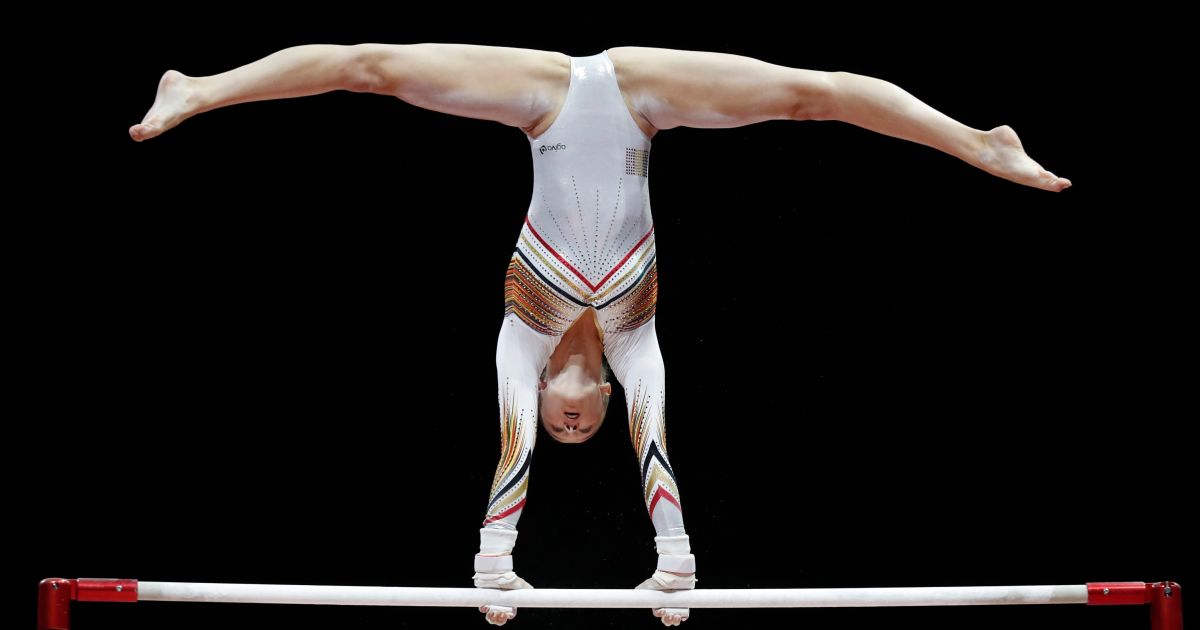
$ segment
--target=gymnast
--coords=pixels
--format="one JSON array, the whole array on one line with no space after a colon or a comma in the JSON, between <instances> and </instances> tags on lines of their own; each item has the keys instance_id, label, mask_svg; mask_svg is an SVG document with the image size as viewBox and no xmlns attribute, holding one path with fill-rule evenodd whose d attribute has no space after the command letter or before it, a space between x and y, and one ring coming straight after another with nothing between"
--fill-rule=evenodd
<instances>
[{"instance_id":1,"label":"gymnast","mask_svg":"<svg viewBox=\"0 0 1200 630\"><path fill-rule=\"evenodd\" d=\"M683 521L679 492L665 444L664 368L654 326L657 291L655 238L648 193L650 141L659 131L679 127L732 128L770 120L835 120L938 149L1000 178L1056 193L1072 185L1028 158L1016 133L1006 125L983 131L956 122L890 82L857 74L791 68L735 54L620 46L578 58L557 52L477 45L424 43L407 45L304 45L285 49L213 77L191 77L170 69L161 78L154 103L140 124L128 129L134 141L152 139L196 114L239 103L312 95L337 90L391 95L418 107L458 116L496 121L523 130L530 142L534 173L533 196L506 275L504 315L496 348L501 447L474 565L476 587L502 589L531 588L514 570L512 556L526 493L538 419L551 438L574 444L593 438L604 420L611 390L603 358L625 390L629 430L641 472L643 497L655 531L657 570L637 588L672 590L695 588L695 561ZM488 622L501 626L517 614L514 608L483 606ZM666 626L687 620L687 609L655 609Z\"/></svg>"}]
</instances>

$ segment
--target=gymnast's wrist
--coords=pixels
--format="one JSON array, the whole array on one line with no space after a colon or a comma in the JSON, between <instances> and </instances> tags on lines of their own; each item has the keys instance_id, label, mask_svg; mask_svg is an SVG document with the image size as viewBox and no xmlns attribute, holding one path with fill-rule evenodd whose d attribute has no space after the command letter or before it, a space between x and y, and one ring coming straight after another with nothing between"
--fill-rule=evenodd
<instances>
[{"instance_id":1,"label":"gymnast's wrist","mask_svg":"<svg viewBox=\"0 0 1200 630\"><path fill-rule=\"evenodd\" d=\"M479 573L504 573L513 571L513 562L512 553L518 533L515 529L493 528L481 528L480 533L480 551L475 555L474 562L475 571Z\"/></svg>"},{"instance_id":2,"label":"gymnast's wrist","mask_svg":"<svg viewBox=\"0 0 1200 630\"><path fill-rule=\"evenodd\" d=\"M675 536L656 536L655 540L658 554L657 570L679 576L686 577L694 574L696 570L694 555L690 551L690 540L687 534Z\"/></svg>"}]
</instances>

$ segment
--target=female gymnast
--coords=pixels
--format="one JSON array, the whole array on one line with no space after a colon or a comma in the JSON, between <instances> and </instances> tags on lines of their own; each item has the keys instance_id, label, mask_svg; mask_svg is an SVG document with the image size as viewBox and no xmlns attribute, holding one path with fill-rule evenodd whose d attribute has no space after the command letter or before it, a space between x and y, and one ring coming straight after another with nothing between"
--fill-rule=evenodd
<instances>
[{"instance_id":1,"label":"female gymnast","mask_svg":"<svg viewBox=\"0 0 1200 630\"><path fill-rule=\"evenodd\" d=\"M656 132L677 127L730 128L771 120L836 120L936 148L1000 178L1059 193L1072 183L1047 171L1027 156L1016 133L1007 125L984 131L960 124L889 82L856 74L791 68L732 54L638 47L616 47L585 57L519 48L433 43L406 45L307 45L288 48L222 74L194 78L172 70L162 76L152 108L129 132L137 142L155 137L199 113L243 102L304 96L339 90L391 95L416 106L454 115L495 121L521 129L530 141L534 171L532 200L508 268L503 319L496 350L502 450L491 489L474 568L477 588L530 588L513 570L512 552L525 499L538 419L552 439L575 444L595 435L604 418L611 387L604 372L604 356L626 392L630 433L641 472L644 500L657 535L658 564L652 576L637 587L665 590L694 588L695 562L683 521L679 493L665 444L664 369L655 330L657 288L655 240L648 195L649 150ZM499 626L516 615L516 609L484 606L488 621ZM687 618L687 609L655 609L664 624L677 625Z\"/></svg>"}]
</instances>

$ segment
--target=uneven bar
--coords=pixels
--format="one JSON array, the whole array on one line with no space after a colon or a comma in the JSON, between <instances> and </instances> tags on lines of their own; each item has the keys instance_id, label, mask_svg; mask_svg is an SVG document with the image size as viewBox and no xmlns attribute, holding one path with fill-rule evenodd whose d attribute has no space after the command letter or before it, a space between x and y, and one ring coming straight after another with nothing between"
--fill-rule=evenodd
<instances>
[{"instance_id":1,"label":"uneven bar","mask_svg":"<svg viewBox=\"0 0 1200 630\"><path fill-rule=\"evenodd\" d=\"M386 606L473 607L484 605L555 608L785 608L950 606L1057 604L1084 604L1088 602L1087 585L941 587L790 589L702 589L669 593L649 590L617 589L537 589L505 591L469 588L443 588L148 582L137 582L137 601L163 601Z\"/></svg>"}]
</instances>

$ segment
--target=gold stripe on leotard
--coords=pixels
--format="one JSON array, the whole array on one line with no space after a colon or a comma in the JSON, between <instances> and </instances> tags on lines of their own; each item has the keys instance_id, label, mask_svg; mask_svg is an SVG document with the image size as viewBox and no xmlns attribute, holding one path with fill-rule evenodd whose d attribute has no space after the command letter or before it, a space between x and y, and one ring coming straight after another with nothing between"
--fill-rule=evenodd
<instances>
[{"instance_id":1,"label":"gold stripe on leotard","mask_svg":"<svg viewBox=\"0 0 1200 630\"><path fill-rule=\"evenodd\" d=\"M611 309L616 312L621 314L617 323L613 329L618 332L624 332L636 329L649 321L654 315L656 311L657 293L658 288L657 279L656 263L652 263L638 287L613 304L608 306L605 310Z\"/></svg>"},{"instance_id":2,"label":"gold stripe on leotard","mask_svg":"<svg viewBox=\"0 0 1200 630\"><path fill-rule=\"evenodd\" d=\"M515 314L531 328L542 334L555 336L563 334L571 325L571 314L574 310L573 305L560 296L533 273L519 256L514 255L510 262L505 285L505 312Z\"/></svg>"},{"instance_id":3,"label":"gold stripe on leotard","mask_svg":"<svg viewBox=\"0 0 1200 630\"><path fill-rule=\"evenodd\" d=\"M552 273L575 292L581 299L586 299L589 293L581 288L567 277L553 264L543 256L536 246L528 240L526 233L522 232L521 237L521 242L525 244L525 251L536 257L542 264L542 269L547 270Z\"/></svg>"},{"instance_id":4,"label":"gold stripe on leotard","mask_svg":"<svg viewBox=\"0 0 1200 630\"><path fill-rule=\"evenodd\" d=\"M532 448L533 435L526 435L526 423L522 422L514 393L506 388L505 395L501 408L501 455L489 494L489 506L485 523L500 519L506 511L511 513L524 499L528 483L528 468L527 464ZM499 500L502 495L508 497L503 501ZM513 476L519 475L519 482Z\"/></svg>"}]
</instances>

